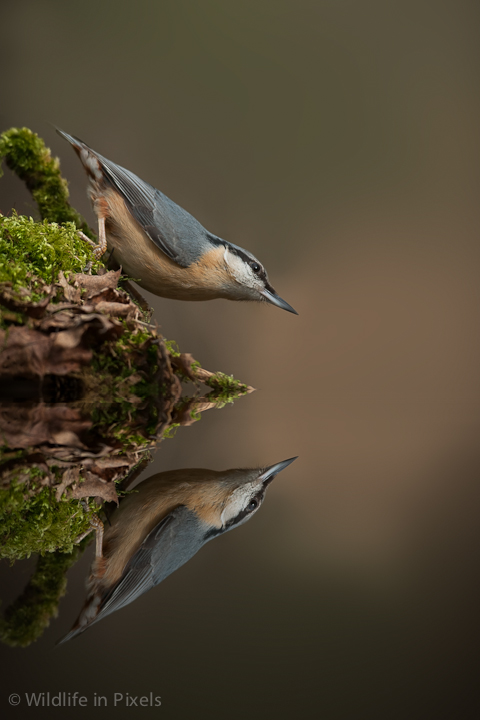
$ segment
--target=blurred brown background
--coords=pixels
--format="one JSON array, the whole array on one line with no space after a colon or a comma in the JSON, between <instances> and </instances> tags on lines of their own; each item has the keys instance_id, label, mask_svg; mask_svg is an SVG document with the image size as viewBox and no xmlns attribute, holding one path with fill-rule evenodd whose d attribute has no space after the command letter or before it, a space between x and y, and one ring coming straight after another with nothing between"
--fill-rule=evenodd
<instances>
[{"instance_id":1,"label":"blurred brown background","mask_svg":"<svg viewBox=\"0 0 480 720\"><path fill-rule=\"evenodd\" d=\"M60 619L28 650L3 649L2 712L18 718L23 709L7 707L10 692L71 691L162 695L161 714L169 718L276 718L321 716L327 718L477 718L480 714L478 649L480 449L479 134L479 6L470 0L220 2L191 0L121 4L109 0L74 2L16 0L3 5L0 126L27 126L38 132L61 160L74 205L93 222L81 163L49 123L77 135L105 156L137 173L194 214L209 230L251 250L266 266L275 289L300 312L299 318L271 307L217 301L198 305L151 298L163 332L212 370L220 369L257 387L258 392L179 431L175 440L163 442L148 472L185 466L220 468L269 464L298 453L300 459L273 484L265 506L252 523L214 542L161 586L68 645L53 650L53 643L70 627L82 602L87 556L73 572ZM33 202L8 172L0 182L0 210L34 213ZM21 589L29 572L2 566L3 606ZM130 717L130 709L95 710L101 716Z\"/></svg>"}]
</instances>

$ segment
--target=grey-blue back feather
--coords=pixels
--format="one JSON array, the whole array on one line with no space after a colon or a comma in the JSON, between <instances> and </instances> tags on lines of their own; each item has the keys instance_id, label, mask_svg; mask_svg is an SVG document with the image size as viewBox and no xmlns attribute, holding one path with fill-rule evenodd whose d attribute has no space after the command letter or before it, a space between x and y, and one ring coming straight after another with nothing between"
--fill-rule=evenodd
<instances>
[{"instance_id":1,"label":"grey-blue back feather","mask_svg":"<svg viewBox=\"0 0 480 720\"><path fill-rule=\"evenodd\" d=\"M127 203L128 208L150 238L165 254L180 266L187 267L198 260L210 244L208 231L189 213L170 199L160 191L131 172L97 154L96 155L108 178L113 185L122 195Z\"/></svg>"},{"instance_id":2,"label":"grey-blue back feather","mask_svg":"<svg viewBox=\"0 0 480 720\"><path fill-rule=\"evenodd\" d=\"M184 506L179 506L157 524L127 564L121 578L109 596L103 601L95 622L130 603L162 581L196 554L207 540L205 527L197 515Z\"/></svg>"},{"instance_id":3,"label":"grey-blue back feather","mask_svg":"<svg viewBox=\"0 0 480 720\"><path fill-rule=\"evenodd\" d=\"M78 149L85 148L97 158L107 180L123 197L131 213L157 247L181 267L187 267L198 261L205 251L211 247L210 233L189 213L170 199L160 191L131 172L102 156L80 140L57 128L57 132Z\"/></svg>"}]
</instances>

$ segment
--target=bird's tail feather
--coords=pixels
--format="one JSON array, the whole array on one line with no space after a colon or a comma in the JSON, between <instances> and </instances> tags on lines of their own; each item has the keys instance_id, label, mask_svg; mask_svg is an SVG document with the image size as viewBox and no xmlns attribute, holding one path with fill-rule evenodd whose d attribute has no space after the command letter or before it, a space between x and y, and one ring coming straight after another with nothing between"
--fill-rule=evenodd
<instances>
[{"instance_id":1,"label":"bird's tail feather","mask_svg":"<svg viewBox=\"0 0 480 720\"><path fill-rule=\"evenodd\" d=\"M71 631L57 642L57 645L62 644L67 641L80 634L94 623L98 615L101 602L101 598L98 593L94 593L88 597L85 605Z\"/></svg>"},{"instance_id":2,"label":"bird's tail feather","mask_svg":"<svg viewBox=\"0 0 480 720\"><path fill-rule=\"evenodd\" d=\"M69 142L77 153L89 176L98 181L102 179L103 173L101 165L95 152L81 140L56 127L57 133Z\"/></svg>"}]
</instances>

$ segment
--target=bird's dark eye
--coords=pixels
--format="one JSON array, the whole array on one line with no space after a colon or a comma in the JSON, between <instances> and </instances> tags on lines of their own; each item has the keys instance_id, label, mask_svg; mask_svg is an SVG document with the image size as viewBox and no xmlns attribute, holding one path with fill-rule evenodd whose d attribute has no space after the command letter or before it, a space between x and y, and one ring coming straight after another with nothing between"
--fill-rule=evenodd
<instances>
[{"instance_id":1,"label":"bird's dark eye","mask_svg":"<svg viewBox=\"0 0 480 720\"><path fill-rule=\"evenodd\" d=\"M259 273L261 270L261 266L258 264L260 263L252 262L251 265L251 267L254 273Z\"/></svg>"},{"instance_id":2,"label":"bird's dark eye","mask_svg":"<svg viewBox=\"0 0 480 720\"><path fill-rule=\"evenodd\" d=\"M259 503L258 499L254 498L249 502L249 503L247 507L247 511L251 512L257 508L259 504Z\"/></svg>"}]
</instances>

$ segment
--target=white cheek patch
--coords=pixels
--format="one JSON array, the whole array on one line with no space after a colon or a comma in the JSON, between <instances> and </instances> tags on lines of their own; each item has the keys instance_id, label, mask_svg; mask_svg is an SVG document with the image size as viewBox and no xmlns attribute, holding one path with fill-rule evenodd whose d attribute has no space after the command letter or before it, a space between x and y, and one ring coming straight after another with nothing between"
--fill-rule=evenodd
<instances>
[{"instance_id":1,"label":"white cheek patch","mask_svg":"<svg viewBox=\"0 0 480 720\"><path fill-rule=\"evenodd\" d=\"M242 261L234 254L229 251L227 246L224 253L224 259L230 273L236 280L242 284L244 284L245 280L245 273Z\"/></svg>"},{"instance_id":2,"label":"white cheek patch","mask_svg":"<svg viewBox=\"0 0 480 720\"><path fill-rule=\"evenodd\" d=\"M227 524L229 520L236 517L240 512L246 508L252 497L256 495L259 489L259 485L258 482L251 482L236 488L230 496L221 514L221 521L223 528Z\"/></svg>"},{"instance_id":3,"label":"white cheek patch","mask_svg":"<svg viewBox=\"0 0 480 720\"><path fill-rule=\"evenodd\" d=\"M251 289L258 290L258 281L250 267L240 258L226 248L224 254L224 259L230 273L240 285Z\"/></svg>"}]
</instances>

